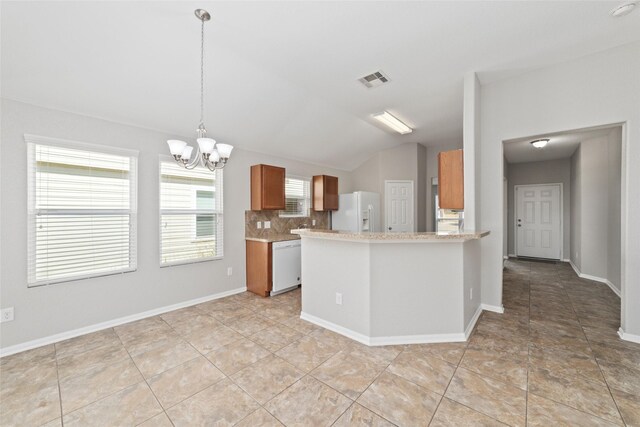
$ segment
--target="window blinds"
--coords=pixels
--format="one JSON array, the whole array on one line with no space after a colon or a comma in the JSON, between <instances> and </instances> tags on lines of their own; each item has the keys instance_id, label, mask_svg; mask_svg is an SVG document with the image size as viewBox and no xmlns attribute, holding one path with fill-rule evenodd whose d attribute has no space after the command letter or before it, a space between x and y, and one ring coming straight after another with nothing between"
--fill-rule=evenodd
<instances>
[{"instance_id":1,"label":"window blinds","mask_svg":"<svg viewBox=\"0 0 640 427\"><path fill-rule=\"evenodd\" d=\"M280 216L299 217L304 217L309 216L311 204L311 190L310 179L306 178L301 178L289 176L285 178L285 210L281 212Z\"/></svg>"},{"instance_id":2,"label":"window blinds","mask_svg":"<svg viewBox=\"0 0 640 427\"><path fill-rule=\"evenodd\" d=\"M136 202L137 152L93 145L26 135L28 156L28 286L35 286L136 270Z\"/></svg>"},{"instance_id":3,"label":"window blinds","mask_svg":"<svg viewBox=\"0 0 640 427\"><path fill-rule=\"evenodd\" d=\"M160 261L162 266L216 259L223 257L223 209L222 184L223 174L221 169L212 173L207 169L197 168L193 170L184 169L172 161L160 161Z\"/></svg>"}]
</instances>

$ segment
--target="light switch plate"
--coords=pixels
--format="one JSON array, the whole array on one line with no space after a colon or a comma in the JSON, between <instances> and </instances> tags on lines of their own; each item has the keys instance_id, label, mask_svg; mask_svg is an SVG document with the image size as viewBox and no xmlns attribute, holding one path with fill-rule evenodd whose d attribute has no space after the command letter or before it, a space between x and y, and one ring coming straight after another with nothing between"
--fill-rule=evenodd
<instances>
[{"instance_id":1,"label":"light switch plate","mask_svg":"<svg viewBox=\"0 0 640 427\"><path fill-rule=\"evenodd\" d=\"M316 219L312 220L312 226L316 226L316 220L314 220Z\"/></svg>"},{"instance_id":2,"label":"light switch plate","mask_svg":"<svg viewBox=\"0 0 640 427\"><path fill-rule=\"evenodd\" d=\"M271 227L271 222L269 221L265 221L264 224L264 228L266 229L270 229Z\"/></svg>"},{"instance_id":3,"label":"light switch plate","mask_svg":"<svg viewBox=\"0 0 640 427\"><path fill-rule=\"evenodd\" d=\"M261 221L257 221L256 225L257 229L261 229L262 227L262 223Z\"/></svg>"},{"instance_id":4,"label":"light switch plate","mask_svg":"<svg viewBox=\"0 0 640 427\"><path fill-rule=\"evenodd\" d=\"M11 307L3 309L0 312L0 323L5 322L13 321L14 319L14 307Z\"/></svg>"},{"instance_id":5,"label":"light switch plate","mask_svg":"<svg viewBox=\"0 0 640 427\"><path fill-rule=\"evenodd\" d=\"M342 305L343 300L342 299L342 294L340 293L336 293L336 304L338 305Z\"/></svg>"}]
</instances>

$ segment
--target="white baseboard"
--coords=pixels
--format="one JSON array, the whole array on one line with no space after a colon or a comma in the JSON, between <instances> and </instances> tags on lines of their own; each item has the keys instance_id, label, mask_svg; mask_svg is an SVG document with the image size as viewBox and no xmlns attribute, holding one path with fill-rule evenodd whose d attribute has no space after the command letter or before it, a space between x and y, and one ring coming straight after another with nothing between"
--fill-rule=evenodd
<instances>
[{"instance_id":1,"label":"white baseboard","mask_svg":"<svg viewBox=\"0 0 640 427\"><path fill-rule=\"evenodd\" d=\"M640 343L640 335L636 335L627 333L625 333L621 326L618 331L618 335L619 335L621 339L632 342L636 343Z\"/></svg>"},{"instance_id":2,"label":"white baseboard","mask_svg":"<svg viewBox=\"0 0 640 427\"><path fill-rule=\"evenodd\" d=\"M621 291L616 288L608 279L595 276L582 273L572 261L568 260L569 263L573 269L576 274L581 278L582 278L603 283L607 285L620 299L621 297Z\"/></svg>"},{"instance_id":3,"label":"white baseboard","mask_svg":"<svg viewBox=\"0 0 640 427\"><path fill-rule=\"evenodd\" d=\"M511 258L517 258L517 255L515 254L508 254L508 257Z\"/></svg>"},{"instance_id":4,"label":"white baseboard","mask_svg":"<svg viewBox=\"0 0 640 427\"><path fill-rule=\"evenodd\" d=\"M383 337L369 337L365 335L301 311L300 318L316 325L332 331L368 346L402 345L409 344L443 343L448 342L463 342L467 340L482 312L482 307L480 306L472 318L464 333L438 334L397 336Z\"/></svg>"},{"instance_id":5,"label":"white baseboard","mask_svg":"<svg viewBox=\"0 0 640 427\"><path fill-rule=\"evenodd\" d=\"M483 310L494 312L501 314L504 313L504 306L497 306L486 304L481 304L480 307Z\"/></svg>"},{"instance_id":6,"label":"white baseboard","mask_svg":"<svg viewBox=\"0 0 640 427\"><path fill-rule=\"evenodd\" d=\"M86 334L109 328L175 310L240 293L245 292L247 287L242 287L194 299L171 305L158 308L96 324L53 335L22 343L0 349L0 357L3 357L42 346L51 344Z\"/></svg>"},{"instance_id":7,"label":"white baseboard","mask_svg":"<svg viewBox=\"0 0 640 427\"><path fill-rule=\"evenodd\" d=\"M479 305L477 309L464 332L465 340L466 341L469 337L475 326L483 310L482 305Z\"/></svg>"},{"instance_id":8,"label":"white baseboard","mask_svg":"<svg viewBox=\"0 0 640 427\"><path fill-rule=\"evenodd\" d=\"M509 258L509 256L508 255L504 255L503 258L504 260L508 260Z\"/></svg>"},{"instance_id":9,"label":"white baseboard","mask_svg":"<svg viewBox=\"0 0 640 427\"><path fill-rule=\"evenodd\" d=\"M561 260L562 262L571 263L571 260L569 259L563 259Z\"/></svg>"}]
</instances>

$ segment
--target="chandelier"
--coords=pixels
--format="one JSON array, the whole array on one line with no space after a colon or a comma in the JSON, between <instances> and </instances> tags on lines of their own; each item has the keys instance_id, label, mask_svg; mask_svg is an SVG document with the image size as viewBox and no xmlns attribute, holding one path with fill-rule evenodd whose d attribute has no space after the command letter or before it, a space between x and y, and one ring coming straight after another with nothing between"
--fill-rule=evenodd
<instances>
[{"instance_id":1,"label":"chandelier","mask_svg":"<svg viewBox=\"0 0 640 427\"><path fill-rule=\"evenodd\" d=\"M206 137L207 132L204 123L204 23L212 18L206 10L198 9L194 11L197 19L201 21L201 59L200 100L200 122L197 131L197 147L194 156L193 151L194 149L185 142L180 140L168 140L169 149L172 156L179 165L187 169L193 169L199 165L205 166L212 171L223 168L226 164L234 147L228 144L217 144L214 139Z\"/></svg>"}]
</instances>

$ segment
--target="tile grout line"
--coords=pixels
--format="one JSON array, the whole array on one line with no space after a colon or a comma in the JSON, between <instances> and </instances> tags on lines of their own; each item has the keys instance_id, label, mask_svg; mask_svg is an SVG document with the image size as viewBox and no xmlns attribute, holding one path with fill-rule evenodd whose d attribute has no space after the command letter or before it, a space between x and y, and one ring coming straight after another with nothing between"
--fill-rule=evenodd
<instances>
[{"instance_id":1,"label":"tile grout line","mask_svg":"<svg viewBox=\"0 0 640 427\"><path fill-rule=\"evenodd\" d=\"M623 425L627 425L623 417L617 402L614 397L605 375L595 354L591 345L591 342L585 332L581 322L580 317L576 312L573 300L569 294L565 290L573 311L580 325L581 330L588 345L593 354L593 357L606 386L610 396L615 406L621 421L622 421ZM603 419L605 418L599 417Z\"/></svg>"}]
</instances>

